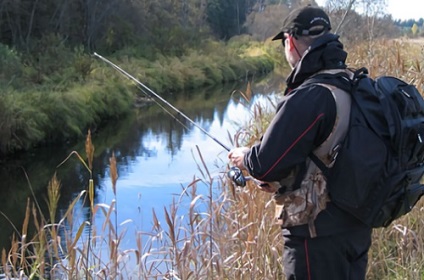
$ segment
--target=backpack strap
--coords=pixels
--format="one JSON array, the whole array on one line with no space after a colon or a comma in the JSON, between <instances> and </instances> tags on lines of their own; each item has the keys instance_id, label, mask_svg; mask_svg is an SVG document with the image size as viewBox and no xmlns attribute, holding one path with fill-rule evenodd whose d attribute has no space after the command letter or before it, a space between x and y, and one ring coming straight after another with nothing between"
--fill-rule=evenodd
<instances>
[{"instance_id":1,"label":"backpack strap","mask_svg":"<svg viewBox=\"0 0 424 280\"><path fill-rule=\"evenodd\" d=\"M362 68L356 71L344 69L323 70L314 75L303 84L302 87L314 84L326 87L332 94L336 103L337 117L332 131L325 141L311 153L309 155L310 158L326 177L328 178L331 166L333 166L338 154L347 134L350 121L350 111L352 99L350 94L356 77L367 73L366 68Z\"/></svg>"},{"instance_id":2,"label":"backpack strap","mask_svg":"<svg viewBox=\"0 0 424 280\"><path fill-rule=\"evenodd\" d=\"M345 91L332 85L319 83L317 84L330 90L336 103L337 116L332 130L330 134L324 142L312 152L309 155L310 158L327 178L329 174L329 169L333 166L341 147L347 134L350 121L351 95Z\"/></svg>"},{"instance_id":3,"label":"backpack strap","mask_svg":"<svg viewBox=\"0 0 424 280\"><path fill-rule=\"evenodd\" d=\"M306 86L312 84L323 84L332 85L343 90L347 92L352 92L352 88L357 78L367 72L366 68L362 68L356 71L349 69L329 69L320 71L308 78L301 86Z\"/></svg>"}]
</instances>

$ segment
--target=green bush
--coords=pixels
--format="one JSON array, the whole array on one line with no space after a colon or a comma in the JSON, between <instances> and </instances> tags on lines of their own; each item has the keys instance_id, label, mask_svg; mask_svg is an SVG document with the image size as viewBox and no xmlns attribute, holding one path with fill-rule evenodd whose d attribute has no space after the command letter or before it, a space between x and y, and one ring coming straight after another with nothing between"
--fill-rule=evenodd
<instances>
[{"instance_id":1,"label":"green bush","mask_svg":"<svg viewBox=\"0 0 424 280\"><path fill-rule=\"evenodd\" d=\"M17 86L21 82L18 80L22 77L23 68L19 54L15 50L10 48L7 46L0 43L0 84L7 85Z\"/></svg>"},{"instance_id":2,"label":"green bush","mask_svg":"<svg viewBox=\"0 0 424 280\"><path fill-rule=\"evenodd\" d=\"M44 112L40 111L37 105L40 99L37 95L27 94L10 89L0 96L0 129L2 133L0 133L0 152L5 153L13 152L17 150L27 149L31 147L36 143L44 139L46 135L42 128L44 123L47 123L48 117Z\"/></svg>"}]
</instances>

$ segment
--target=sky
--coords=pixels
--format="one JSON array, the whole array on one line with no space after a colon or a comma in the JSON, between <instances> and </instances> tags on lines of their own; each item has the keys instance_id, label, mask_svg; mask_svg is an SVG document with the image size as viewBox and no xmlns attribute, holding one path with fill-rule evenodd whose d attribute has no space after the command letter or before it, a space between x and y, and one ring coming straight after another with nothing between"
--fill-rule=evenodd
<instances>
[{"instance_id":1,"label":"sky","mask_svg":"<svg viewBox=\"0 0 424 280\"><path fill-rule=\"evenodd\" d=\"M386 13L392 14L394 19L399 19L403 20L412 19L418 20L420 18L424 18L424 0L387 0L388 5ZM316 0L316 1L322 7L326 0Z\"/></svg>"}]
</instances>

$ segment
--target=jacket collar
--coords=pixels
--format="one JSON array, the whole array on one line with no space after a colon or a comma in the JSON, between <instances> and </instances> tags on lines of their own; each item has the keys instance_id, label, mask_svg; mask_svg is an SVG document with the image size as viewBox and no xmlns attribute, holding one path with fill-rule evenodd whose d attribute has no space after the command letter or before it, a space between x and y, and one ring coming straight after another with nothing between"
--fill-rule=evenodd
<instances>
[{"instance_id":1,"label":"jacket collar","mask_svg":"<svg viewBox=\"0 0 424 280\"><path fill-rule=\"evenodd\" d=\"M339 36L331 33L327 33L319 38L307 49L300 60L290 74L286 80L288 88L293 89L297 87L305 81L310 76L322 70L329 69L345 69L346 67L345 60L346 62L347 54L343 49L343 44L338 40Z\"/></svg>"}]
</instances>

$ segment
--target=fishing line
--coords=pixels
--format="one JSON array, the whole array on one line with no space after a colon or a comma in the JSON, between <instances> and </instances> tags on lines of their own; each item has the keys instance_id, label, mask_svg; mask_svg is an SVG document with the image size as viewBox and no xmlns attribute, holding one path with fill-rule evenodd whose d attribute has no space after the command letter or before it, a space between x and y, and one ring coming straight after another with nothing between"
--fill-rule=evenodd
<instances>
[{"instance_id":1,"label":"fishing line","mask_svg":"<svg viewBox=\"0 0 424 280\"><path fill-rule=\"evenodd\" d=\"M173 114L172 113L172 112L167 109L160 103L154 98L151 97L142 87L138 86L137 87L145 96L150 98L163 110L176 121L188 131L189 131L189 129L187 125L186 125L179 119Z\"/></svg>"}]
</instances>

